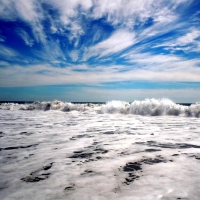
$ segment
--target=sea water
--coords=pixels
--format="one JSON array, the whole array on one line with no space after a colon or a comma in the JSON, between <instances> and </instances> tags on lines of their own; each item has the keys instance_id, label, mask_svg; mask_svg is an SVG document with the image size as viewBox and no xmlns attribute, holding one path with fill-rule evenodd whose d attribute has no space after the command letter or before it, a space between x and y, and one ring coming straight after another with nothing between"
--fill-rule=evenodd
<instances>
[{"instance_id":1,"label":"sea water","mask_svg":"<svg viewBox=\"0 0 200 200\"><path fill-rule=\"evenodd\" d=\"M195 104L188 106L178 105L167 99L149 99L142 101L136 101L132 103L117 101L112 101L105 104L76 104L58 101L48 102L35 102L31 104L21 104L5 103L0 105L0 200L11 200L42 199L49 200L60 199L79 200L105 200L110 199L141 200L162 199L175 200L180 199L199 200L200 194L200 175L199 171L200 165L200 104Z\"/></svg>"}]
</instances>

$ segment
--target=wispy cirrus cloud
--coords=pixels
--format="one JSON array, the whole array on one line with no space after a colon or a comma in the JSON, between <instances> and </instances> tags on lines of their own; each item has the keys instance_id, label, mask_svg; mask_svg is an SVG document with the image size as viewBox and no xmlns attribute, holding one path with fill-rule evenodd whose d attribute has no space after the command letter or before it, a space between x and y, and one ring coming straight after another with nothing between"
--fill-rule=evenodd
<instances>
[{"instance_id":1,"label":"wispy cirrus cloud","mask_svg":"<svg viewBox=\"0 0 200 200\"><path fill-rule=\"evenodd\" d=\"M105 18L107 22L114 26L116 25L122 28L127 28L134 30L134 25L144 25L150 18L153 23L158 24L164 23L165 24L174 21L177 17L176 9L180 6L187 7L190 1L181 0L176 2L170 1L167 3L163 1L157 2L150 0L145 0L141 2L135 1L126 1L122 0L113 2L108 0L96 1L88 0L84 1L78 0L49 1L43 0L39 2L35 0L25 1L26 0L13 1L15 0L8 1L2 0L2 6L0 12L0 17L5 20L13 20L20 19L26 22L31 26L33 34L34 34L36 41L45 43L46 34L42 23L44 20L48 20L51 29L54 33L63 34L66 30L72 33L68 36L73 39L84 34L84 28L83 17L85 17L89 20L94 20L102 18ZM46 11L43 9L50 9L55 12L55 19Z\"/></svg>"},{"instance_id":2,"label":"wispy cirrus cloud","mask_svg":"<svg viewBox=\"0 0 200 200\"><path fill-rule=\"evenodd\" d=\"M0 42L4 42L6 38L5 36L1 35L1 29L0 32Z\"/></svg>"},{"instance_id":3,"label":"wispy cirrus cloud","mask_svg":"<svg viewBox=\"0 0 200 200\"><path fill-rule=\"evenodd\" d=\"M184 6L188 5L186 1L184 0L176 1L170 1L167 3L164 1L158 1L156 2L152 0L136 1L129 1L123 0L115 1L115 2L107 0L102 0L104 1L94 1L94 8L92 14L93 18L100 18L104 16L107 16L107 21L115 25L122 24L127 27L131 28L136 24L142 24L144 23L150 18L157 22L166 21L172 21L175 17L171 17L177 14L173 11L175 11L177 7L183 4Z\"/></svg>"},{"instance_id":4,"label":"wispy cirrus cloud","mask_svg":"<svg viewBox=\"0 0 200 200\"><path fill-rule=\"evenodd\" d=\"M18 54L16 51L10 48L5 46L5 45L0 44L0 55L4 58L12 59L12 58L17 56Z\"/></svg>"},{"instance_id":5,"label":"wispy cirrus cloud","mask_svg":"<svg viewBox=\"0 0 200 200\"><path fill-rule=\"evenodd\" d=\"M27 32L22 29L17 29L16 31L17 33L22 39L25 43L27 45L31 47L34 45L34 40L29 36Z\"/></svg>"},{"instance_id":6,"label":"wispy cirrus cloud","mask_svg":"<svg viewBox=\"0 0 200 200\"><path fill-rule=\"evenodd\" d=\"M108 67L102 66L97 66L93 67L85 65L78 65L72 66L65 68L56 68L49 65L31 65L27 67L15 66L7 66L1 69L0 70L1 78L0 85L5 86L19 86L42 85L65 84L96 84L106 82L110 82L139 81L154 81L161 82L166 81L179 82L199 82L200 69L198 66L200 63L198 59L192 60L182 60L176 57L172 58L163 56L155 56L152 60L152 62L148 62L151 56L146 54L142 56L138 54L138 58L134 62L136 63L131 66L123 65L113 65ZM137 67L142 66L144 67Z\"/></svg>"},{"instance_id":7,"label":"wispy cirrus cloud","mask_svg":"<svg viewBox=\"0 0 200 200\"><path fill-rule=\"evenodd\" d=\"M117 31L107 39L93 46L88 49L88 57L99 56L97 57L102 57L114 54L115 53L117 53L129 47L134 44L134 34L130 32L122 30L119 30Z\"/></svg>"},{"instance_id":8,"label":"wispy cirrus cloud","mask_svg":"<svg viewBox=\"0 0 200 200\"><path fill-rule=\"evenodd\" d=\"M35 38L37 42L45 42L45 34L41 25L41 21L42 21L44 17L43 12L41 8L41 4L37 1L33 0L28 1L24 0L15 1L13 0L9 1L3 0L1 2L0 15L0 19L2 19L6 21L10 21L21 20L30 25Z\"/></svg>"},{"instance_id":9,"label":"wispy cirrus cloud","mask_svg":"<svg viewBox=\"0 0 200 200\"><path fill-rule=\"evenodd\" d=\"M177 38L173 39L167 39L169 40L153 47L165 47L165 49L174 50L192 51L200 51L199 47L200 39L200 30L197 30L199 29L193 27L193 28L190 29L186 31L184 30L182 30L180 31L185 33L180 36L178 34Z\"/></svg>"},{"instance_id":10,"label":"wispy cirrus cloud","mask_svg":"<svg viewBox=\"0 0 200 200\"><path fill-rule=\"evenodd\" d=\"M200 38L200 30L194 29L193 29L187 33L183 36L180 37L176 40L175 45L179 45L182 46L195 42L195 38L196 40L199 36Z\"/></svg>"}]
</instances>

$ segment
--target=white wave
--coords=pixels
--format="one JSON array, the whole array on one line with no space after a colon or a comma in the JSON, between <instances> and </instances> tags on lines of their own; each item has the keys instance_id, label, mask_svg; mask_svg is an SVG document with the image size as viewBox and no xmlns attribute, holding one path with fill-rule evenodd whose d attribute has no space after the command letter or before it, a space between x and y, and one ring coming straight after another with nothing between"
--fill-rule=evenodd
<instances>
[{"instance_id":1,"label":"white wave","mask_svg":"<svg viewBox=\"0 0 200 200\"><path fill-rule=\"evenodd\" d=\"M130 103L123 101L110 101L105 104L92 104L94 103L77 104L55 100L51 102L40 102L38 101L31 104L20 104L8 103L4 103L0 105L0 109L7 110L40 110L44 111L51 110L57 110L65 112L69 112L74 110L82 112L87 111L95 111L98 113L108 113L113 114L111 113L132 114L138 115L157 116L167 115L180 116L178 115L189 117L200 117L200 103L193 104L190 106L185 106L177 104L172 101L168 99L146 99L142 101L135 101L130 104Z\"/></svg>"},{"instance_id":2,"label":"white wave","mask_svg":"<svg viewBox=\"0 0 200 200\"><path fill-rule=\"evenodd\" d=\"M18 109L18 105L20 104L12 103L3 103L1 104L0 105L0 109L3 110L11 110Z\"/></svg>"},{"instance_id":3,"label":"white wave","mask_svg":"<svg viewBox=\"0 0 200 200\"><path fill-rule=\"evenodd\" d=\"M108 102L104 105L102 105L99 111L101 113L124 113L124 114L128 113L130 108L130 104L128 102L122 101L111 101L109 102Z\"/></svg>"},{"instance_id":4,"label":"white wave","mask_svg":"<svg viewBox=\"0 0 200 200\"><path fill-rule=\"evenodd\" d=\"M87 108L85 104L75 104L68 102L64 102L56 100L55 100L51 102L35 102L29 105L24 105L19 108L22 110L41 110L45 111L50 110L58 110L67 112L70 111L74 110L81 111L85 111Z\"/></svg>"},{"instance_id":5,"label":"white wave","mask_svg":"<svg viewBox=\"0 0 200 200\"><path fill-rule=\"evenodd\" d=\"M198 117L199 119L200 115L200 104L198 103L194 104L193 104L185 110L185 115L189 117Z\"/></svg>"},{"instance_id":6,"label":"white wave","mask_svg":"<svg viewBox=\"0 0 200 200\"><path fill-rule=\"evenodd\" d=\"M172 101L168 99L147 99L143 101L134 101L131 105L130 109L130 113L134 114L143 115L159 116L162 115L178 115L183 114L186 108L186 106L181 106L183 105L176 104Z\"/></svg>"}]
</instances>

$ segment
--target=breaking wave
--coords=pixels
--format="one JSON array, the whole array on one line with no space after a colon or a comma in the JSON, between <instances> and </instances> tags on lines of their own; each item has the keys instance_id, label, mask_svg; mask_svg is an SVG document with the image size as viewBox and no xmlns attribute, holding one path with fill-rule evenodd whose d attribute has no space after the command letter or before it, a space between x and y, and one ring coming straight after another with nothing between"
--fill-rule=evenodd
<instances>
[{"instance_id":1,"label":"breaking wave","mask_svg":"<svg viewBox=\"0 0 200 200\"><path fill-rule=\"evenodd\" d=\"M155 116L170 115L177 116L196 117L200 117L200 104L198 103L187 106L179 105L168 99L146 99L142 101L135 101L130 103L123 101L111 101L104 104L86 103L82 104L78 103L72 103L55 100L51 102L35 102L31 104L23 104L7 103L3 103L0 105L0 109L7 110L40 110L44 111L51 110L57 110L66 112L73 111L73 110L82 112L87 111L94 111L100 114L107 113L112 113L131 114L140 115Z\"/></svg>"}]
</instances>

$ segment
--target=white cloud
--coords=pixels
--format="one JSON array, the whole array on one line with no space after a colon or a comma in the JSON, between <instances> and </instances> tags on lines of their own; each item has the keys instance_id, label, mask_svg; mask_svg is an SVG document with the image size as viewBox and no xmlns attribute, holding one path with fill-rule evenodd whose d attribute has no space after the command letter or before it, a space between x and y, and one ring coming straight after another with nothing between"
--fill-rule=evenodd
<instances>
[{"instance_id":1,"label":"white cloud","mask_svg":"<svg viewBox=\"0 0 200 200\"><path fill-rule=\"evenodd\" d=\"M152 0L145 0L141 1L133 0L132 1L122 0L113 1L105 0L100 1L96 0L95 2L94 0L94 8L93 13L92 13L94 18L100 18L103 16L107 16L107 20L113 24L116 25L122 22L125 26L129 27L134 25L136 20L144 21L148 18L153 16L156 12L157 11L159 11L162 5L162 2L156 2Z\"/></svg>"},{"instance_id":2,"label":"white cloud","mask_svg":"<svg viewBox=\"0 0 200 200\"><path fill-rule=\"evenodd\" d=\"M37 11L39 11L38 7L40 6L38 2L34 0L28 0L30 1L24 0L16 0L18 1L12 0L8 0L10 1L5 0L1 0L0 13L0 18L6 20L16 20L16 18L19 18L23 20L23 21L32 22L37 20L41 17L41 13Z\"/></svg>"},{"instance_id":3,"label":"white cloud","mask_svg":"<svg viewBox=\"0 0 200 200\"><path fill-rule=\"evenodd\" d=\"M0 44L0 55L5 58L9 58L7 59L15 57L19 54L16 52L16 51L10 48Z\"/></svg>"},{"instance_id":4,"label":"white cloud","mask_svg":"<svg viewBox=\"0 0 200 200\"><path fill-rule=\"evenodd\" d=\"M194 29L193 28L190 32L183 36L178 38L175 43L175 45L179 45L182 46L193 43L194 42L196 38L200 37L200 30Z\"/></svg>"},{"instance_id":5,"label":"white cloud","mask_svg":"<svg viewBox=\"0 0 200 200\"><path fill-rule=\"evenodd\" d=\"M4 20L11 20L11 21L15 19L16 15L15 9L13 5L13 2L12 1L2 0L1 0L0 13L0 18Z\"/></svg>"},{"instance_id":6,"label":"white cloud","mask_svg":"<svg viewBox=\"0 0 200 200\"><path fill-rule=\"evenodd\" d=\"M171 55L166 55L156 54L156 55L149 53L139 53L136 51L132 51L134 52L130 52L127 56L124 57L131 63L132 61L132 63L134 62L142 64L142 63L146 65L148 68L148 64L161 64L171 62L171 63L174 62L181 61L181 58L177 56Z\"/></svg>"},{"instance_id":7,"label":"white cloud","mask_svg":"<svg viewBox=\"0 0 200 200\"><path fill-rule=\"evenodd\" d=\"M69 37L68 37L71 42L74 42L74 46L77 47L79 42L79 37L84 34L84 32L79 24L75 22L74 22L70 24L69 28L67 28L71 33Z\"/></svg>"},{"instance_id":8,"label":"white cloud","mask_svg":"<svg viewBox=\"0 0 200 200\"><path fill-rule=\"evenodd\" d=\"M0 29L0 42L5 42L6 37L2 35L1 36L2 31Z\"/></svg>"},{"instance_id":9,"label":"white cloud","mask_svg":"<svg viewBox=\"0 0 200 200\"><path fill-rule=\"evenodd\" d=\"M32 32L37 42L40 42L45 43L46 39L46 35L45 34L42 26L41 23L44 18L44 14L39 1L33 0L28 0L30 1L24 0L17 0L19 1L12 0L8 1L6 0L2 0L1 3L0 14L0 18L6 20L13 20L20 19L27 23L31 26L32 30Z\"/></svg>"},{"instance_id":10,"label":"white cloud","mask_svg":"<svg viewBox=\"0 0 200 200\"><path fill-rule=\"evenodd\" d=\"M140 71L140 75L138 75L138 79L147 80L168 81L195 81L199 82L199 80L200 68L198 67L200 63L200 59L192 59L190 60L186 59L173 55L160 55L156 54L156 55L148 53L138 53L133 51L131 54L131 52L125 56L125 57L129 63L130 66L131 62L133 64L133 68L136 68L136 71Z\"/></svg>"},{"instance_id":11,"label":"white cloud","mask_svg":"<svg viewBox=\"0 0 200 200\"><path fill-rule=\"evenodd\" d=\"M76 16L80 14L80 10L77 9L79 6L82 12L89 10L92 6L92 0L84 0L86 1L78 0L68 0L56 1L50 0L52 1L46 0L42 0L42 2L46 2L45 3L50 5L57 9L59 12L60 16L59 16L62 23L66 25L68 25L71 18L75 18Z\"/></svg>"},{"instance_id":12,"label":"white cloud","mask_svg":"<svg viewBox=\"0 0 200 200\"><path fill-rule=\"evenodd\" d=\"M94 56L99 55L100 57L109 55L120 51L128 47L134 43L144 40L146 38L161 34L165 32L169 31L166 27L167 24L172 23L177 19L178 15L175 11L180 5L187 6L190 1L183 0L171 1L167 2L163 1L145 0L141 1L133 0L115 0L117 1L103 0L100 1L96 0L61 0L63 1L47 0L38 1L36 0L17 0L19 1L11 0L9 1L5 0L1 0L0 17L5 20L14 20L19 18L28 23L31 27L36 42L40 42L47 46L47 39L48 35L45 31L42 24L44 19L48 19L50 23L52 33L64 34L66 30L71 33L65 36L77 47L79 43L80 36L84 34L84 25L81 16L85 16L89 20L99 19L104 16L107 22L113 25L120 25L120 29L109 38L93 47L88 50ZM138 23L145 23L150 17L155 23L152 27L140 31L142 32L134 32L133 27ZM54 18L45 11L42 7L42 3L44 3L57 11L58 15ZM28 37L26 33L21 33L21 36L27 45L31 46L33 43ZM131 33L127 31L131 29Z\"/></svg>"},{"instance_id":13,"label":"white cloud","mask_svg":"<svg viewBox=\"0 0 200 200\"><path fill-rule=\"evenodd\" d=\"M187 30L180 30L185 33L175 39L171 38L171 37L167 39L170 41L164 42L162 43L154 46L154 48L157 47L165 47L166 50L170 50L174 51L178 50L189 51L195 52L195 51L199 52L200 51L199 44L199 40L197 40L200 36L200 30L197 29L193 27L186 31Z\"/></svg>"},{"instance_id":14,"label":"white cloud","mask_svg":"<svg viewBox=\"0 0 200 200\"><path fill-rule=\"evenodd\" d=\"M39 2L38 1L32 0L26 1L28 0L20 0L16 1L12 0L13 3L17 12L19 17L25 21L30 22L31 24L31 22L40 20L43 16L42 17L42 13Z\"/></svg>"},{"instance_id":15,"label":"white cloud","mask_svg":"<svg viewBox=\"0 0 200 200\"><path fill-rule=\"evenodd\" d=\"M62 50L60 46L60 41L58 40L52 41L54 40L51 40L49 41L42 46L42 49L38 50L34 50L34 49L32 50L33 54L47 62L49 62L49 61L53 63L57 62L58 63L60 59L60 63L63 59L64 60L66 61L66 57Z\"/></svg>"},{"instance_id":16,"label":"white cloud","mask_svg":"<svg viewBox=\"0 0 200 200\"><path fill-rule=\"evenodd\" d=\"M4 42L5 41L4 37L0 36L0 42Z\"/></svg>"},{"instance_id":17,"label":"white cloud","mask_svg":"<svg viewBox=\"0 0 200 200\"><path fill-rule=\"evenodd\" d=\"M130 32L122 30L119 30L117 31L107 39L99 43L94 46L90 47L88 51L88 57L98 56L99 57L107 56L112 54L117 53L129 47L134 44L134 34Z\"/></svg>"},{"instance_id":18,"label":"white cloud","mask_svg":"<svg viewBox=\"0 0 200 200\"><path fill-rule=\"evenodd\" d=\"M30 38L30 36L26 33L28 32L26 32L22 29L17 29L17 31L16 31L18 35L22 38L26 45L30 46L31 48L34 44L34 40Z\"/></svg>"},{"instance_id":19,"label":"white cloud","mask_svg":"<svg viewBox=\"0 0 200 200\"><path fill-rule=\"evenodd\" d=\"M79 56L79 52L77 50L73 50L73 51L69 53L70 56L73 62L77 61Z\"/></svg>"},{"instance_id":20,"label":"white cloud","mask_svg":"<svg viewBox=\"0 0 200 200\"><path fill-rule=\"evenodd\" d=\"M0 66L9 66L9 63L4 61L0 61Z\"/></svg>"},{"instance_id":21,"label":"white cloud","mask_svg":"<svg viewBox=\"0 0 200 200\"><path fill-rule=\"evenodd\" d=\"M188 82L199 82L199 78L200 70L199 66L200 61L197 59L190 60L186 60L173 56L154 55L146 54L136 55L136 57L132 58L133 64L128 66L124 65L102 66L95 66L80 65L76 66L76 65L64 68L56 68L49 65L35 65L23 67L15 65L16 66L8 66L5 68L0 69L1 78L0 82L0 86L14 86L41 85L64 84L71 84L75 83L86 84L95 84L107 82L128 81L140 80L149 81L159 81ZM77 70L73 69L84 69L84 72Z\"/></svg>"},{"instance_id":22,"label":"white cloud","mask_svg":"<svg viewBox=\"0 0 200 200\"><path fill-rule=\"evenodd\" d=\"M117 1L103 0L100 1L96 0L64 0L60 1L50 0L44 0L40 1L34 0L17 0L19 1L12 0L8 1L6 0L2 0L1 3L0 14L0 18L7 20L14 20L17 18L19 18L31 25L33 34L34 34L36 41L40 42L45 43L46 39L46 36L42 26L42 21L47 17L51 23L51 28L53 32L63 32L66 30L70 31L72 39L77 38L84 33L83 27L84 25L81 19L81 15L83 15L88 19L98 19L104 16L108 22L114 25L120 24L121 28L128 28L132 30L135 24L140 23L145 23L150 17L157 24L164 24L172 22L175 20L178 14L175 11L178 6L183 5L188 5L189 0L170 1L166 3L165 1L143 0L144 1L130 0L115 0ZM58 15L54 20L42 7L42 2L50 6L57 11Z\"/></svg>"},{"instance_id":23,"label":"white cloud","mask_svg":"<svg viewBox=\"0 0 200 200\"><path fill-rule=\"evenodd\" d=\"M92 6L92 0L83 0L85 1L79 0L70 0L54 1L44 0L41 2L43 2L51 6L55 9L56 9L59 14L56 19L52 19L52 31L55 33L62 33L66 31L66 30L70 31L70 34L69 39L71 40L76 39L75 45L77 41L77 44L79 38L84 32L82 28L81 18L79 16L82 14L89 15L89 10Z\"/></svg>"}]
</instances>

